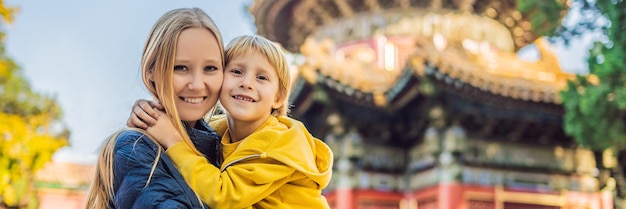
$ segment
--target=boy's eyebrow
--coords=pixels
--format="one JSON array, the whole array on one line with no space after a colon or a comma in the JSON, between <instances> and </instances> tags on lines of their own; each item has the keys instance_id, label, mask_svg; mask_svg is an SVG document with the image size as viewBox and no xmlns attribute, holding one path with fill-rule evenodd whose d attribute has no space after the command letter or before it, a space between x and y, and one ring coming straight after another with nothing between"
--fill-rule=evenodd
<instances>
[{"instance_id":1,"label":"boy's eyebrow","mask_svg":"<svg viewBox=\"0 0 626 209\"><path fill-rule=\"evenodd\" d=\"M231 60L227 63L226 64L226 65L230 65L230 64L239 66L240 67L247 67L247 62L244 60Z\"/></svg>"},{"instance_id":2,"label":"boy's eyebrow","mask_svg":"<svg viewBox=\"0 0 626 209\"><path fill-rule=\"evenodd\" d=\"M272 66L269 66L269 68L259 67L257 68L258 72L262 73L263 74L268 75L268 76L272 74L272 72L276 72L275 71Z\"/></svg>"}]
</instances>

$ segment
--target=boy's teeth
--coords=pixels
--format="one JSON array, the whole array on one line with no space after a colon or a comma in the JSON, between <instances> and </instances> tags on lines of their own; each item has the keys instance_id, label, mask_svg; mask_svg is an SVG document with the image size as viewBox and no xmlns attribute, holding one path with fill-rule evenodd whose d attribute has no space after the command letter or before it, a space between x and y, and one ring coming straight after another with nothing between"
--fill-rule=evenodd
<instances>
[{"instance_id":1,"label":"boy's teeth","mask_svg":"<svg viewBox=\"0 0 626 209\"><path fill-rule=\"evenodd\" d=\"M184 98L184 102L185 100L186 102L195 104L200 103L203 101L203 98L201 97L197 98Z\"/></svg>"},{"instance_id":2,"label":"boy's teeth","mask_svg":"<svg viewBox=\"0 0 626 209\"><path fill-rule=\"evenodd\" d=\"M253 100L249 98L245 98L240 96L235 96L236 99L241 100L247 101L250 102L255 102Z\"/></svg>"}]
</instances>

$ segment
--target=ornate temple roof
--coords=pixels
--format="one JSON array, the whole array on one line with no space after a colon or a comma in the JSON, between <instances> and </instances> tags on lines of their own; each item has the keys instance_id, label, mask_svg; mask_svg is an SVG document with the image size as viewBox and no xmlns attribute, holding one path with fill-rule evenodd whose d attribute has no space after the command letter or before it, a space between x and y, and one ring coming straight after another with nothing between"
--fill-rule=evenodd
<instances>
[{"instance_id":1,"label":"ornate temple roof","mask_svg":"<svg viewBox=\"0 0 626 209\"><path fill-rule=\"evenodd\" d=\"M434 78L444 78L456 85L469 85L493 94L525 101L560 103L558 93L565 85L565 81L573 76L561 72L557 58L537 38L535 31L537 27L531 25L528 15L521 12L514 0L498 0L472 1L468 0L446 1L439 0L423 1L399 0L387 1L367 0L363 1L349 0L266 0L255 1L250 10L255 17L258 33L279 42L288 49L302 53L307 61L299 67L301 76L311 83L320 83L345 94L367 99L379 106L389 105L392 96L404 87L396 85L406 83L408 73L402 71L404 67L413 68L417 76L426 76L430 73L424 66L429 65L438 69ZM541 60L533 63L520 60L515 54L518 49L532 42L536 43L541 55ZM384 55L387 45L391 45L395 61L391 67L387 66ZM543 22L542 27L557 27L559 22L549 24ZM316 78L314 71L322 78Z\"/></svg>"},{"instance_id":2,"label":"ornate temple roof","mask_svg":"<svg viewBox=\"0 0 626 209\"><path fill-rule=\"evenodd\" d=\"M351 96L359 92L372 94L372 102L379 106L389 105L390 95L403 87L412 75L419 77L431 77L436 80L442 80L447 84L459 88L463 85L471 86L494 95L525 101L560 104L559 91L564 88L568 79L572 79L574 75L562 71L555 56L540 38L535 42L541 58L537 61L533 62L521 60L514 54L490 50L488 44L475 42L466 39L463 43L447 42L445 47L439 48L431 41L418 38L410 42L414 47L409 55L399 61L399 66L406 66L400 69L388 70L380 69L370 63L366 63L350 59L336 60L333 54L324 49L329 47L322 43L306 42L302 49L302 54L308 58L300 68L300 76L311 83L319 83ZM408 68L413 72L407 72Z\"/></svg>"},{"instance_id":3,"label":"ornate temple roof","mask_svg":"<svg viewBox=\"0 0 626 209\"><path fill-rule=\"evenodd\" d=\"M490 19L505 27L509 37L507 41L513 45L513 50L519 49L534 41L538 36L537 31L550 31L559 26L560 21L552 22L544 22L539 25L532 25L531 21L532 15L543 11L537 11L521 7L516 0L428 0L424 1L408 0L391 0L387 1L373 0L256 0L249 11L255 16L255 23L259 34L281 43L288 50L296 52L308 37L331 25L340 25L345 26L347 38L358 38L359 34L350 34L363 28L356 28L357 24L351 24L341 25L347 20L371 17L375 15L384 15L398 14L402 15L413 14L423 14L429 12L435 12L440 14L449 13L467 13L480 17ZM370 28L369 35L379 27L385 27L396 22L392 19L378 21L376 28ZM564 6L566 1L562 0L549 0L542 4L559 5ZM491 32L484 34L475 34L479 36L490 36ZM565 14L565 10L558 15L562 18ZM433 21L437 21L436 17Z\"/></svg>"}]
</instances>

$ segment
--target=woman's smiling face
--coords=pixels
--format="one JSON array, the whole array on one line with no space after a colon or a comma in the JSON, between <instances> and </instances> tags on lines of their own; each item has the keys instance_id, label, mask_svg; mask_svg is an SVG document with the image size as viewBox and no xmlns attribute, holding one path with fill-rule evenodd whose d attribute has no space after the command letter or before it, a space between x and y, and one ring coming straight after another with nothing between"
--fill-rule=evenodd
<instances>
[{"instance_id":1,"label":"woman's smiling face","mask_svg":"<svg viewBox=\"0 0 626 209\"><path fill-rule=\"evenodd\" d=\"M175 104L181 120L186 121L195 121L200 119L216 104L223 81L222 56L217 39L207 28L195 27L182 30L179 36L176 46L173 79L173 85L175 98Z\"/></svg>"}]
</instances>

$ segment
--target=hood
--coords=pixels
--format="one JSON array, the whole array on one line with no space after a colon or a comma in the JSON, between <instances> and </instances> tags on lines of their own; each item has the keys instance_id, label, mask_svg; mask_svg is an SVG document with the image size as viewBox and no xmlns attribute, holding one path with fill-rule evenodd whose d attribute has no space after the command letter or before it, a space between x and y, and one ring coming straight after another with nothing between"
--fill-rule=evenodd
<instances>
[{"instance_id":1,"label":"hood","mask_svg":"<svg viewBox=\"0 0 626 209\"><path fill-rule=\"evenodd\" d=\"M271 116L257 130L243 140L236 150L223 164L227 164L229 160L234 160L251 156L252 155L260 155L261 158L271 158L283 163L301 172L306 175L324 188L329 184L332 173L333 159L333 154L329 147L322 141L312 136L301 122L285 116ZM210 123L213 128L221 135L225 133L227 129L226 117L213 119Z\"/></svg>"}]
</instances>

